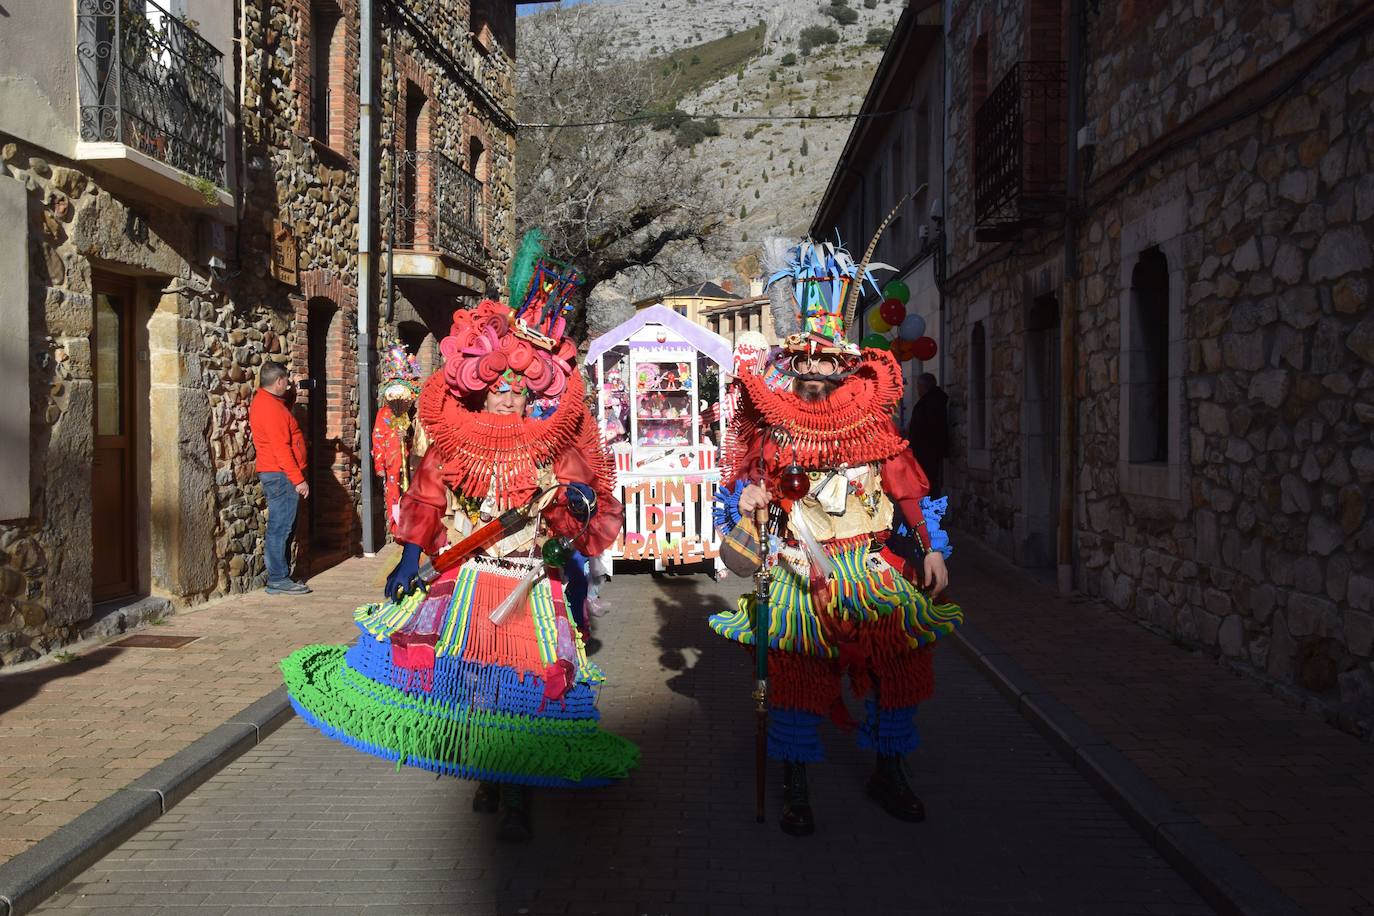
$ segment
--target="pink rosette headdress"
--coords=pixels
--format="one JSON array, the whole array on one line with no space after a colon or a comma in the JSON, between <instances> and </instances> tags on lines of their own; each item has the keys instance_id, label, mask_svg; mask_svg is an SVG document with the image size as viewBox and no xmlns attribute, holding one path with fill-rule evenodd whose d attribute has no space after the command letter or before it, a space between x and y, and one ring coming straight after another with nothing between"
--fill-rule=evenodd
<instances>
[{"instance_id":1,"label":"pink rosette headdress","mask_svg":"<svg viewBox=\"0 0 1374 916\"><path fill-rule=\"evenodd\" d=\"M542 237L533 229L525 238L511 268L511 302L519 304L512 308L487 298L475 308L455 311L449 335L439 345L445 359L444 376L451 391L461 400L480 392L516 390L533 399L555 399L565 391L576 353L576 345L562 336L567 326L566 314L571 311L570 294L582 280L572 267L542 257Z\"/></svg>"}]
</instances>

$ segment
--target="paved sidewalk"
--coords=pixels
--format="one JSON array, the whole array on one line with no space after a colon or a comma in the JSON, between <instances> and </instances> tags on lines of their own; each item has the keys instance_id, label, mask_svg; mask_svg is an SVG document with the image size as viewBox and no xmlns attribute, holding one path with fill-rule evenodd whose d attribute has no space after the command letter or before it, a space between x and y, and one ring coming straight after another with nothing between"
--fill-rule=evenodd
<instances>
[{"instance_id":1,"label":"paved sidewalk","mask_svg":"<svg viewBox=\"0 0 1374 916\"><path fill-rule=\"evenodd\" d=\"M201 637L179 650L106 646L80 652L78 660L52 663L17 674L0 674L0 863L7 861L217 727L280 684L277 661L300 644L349 640L355 632L347 609L373 598L382 560L352 559L310 580L314 593L300 597L272 596L260 591L220 599L177 612L163 625L135 631L141 635Z\"/></svg>"},{"instance_id":2,"label":"paved sidewalk","mask_svg":"<svg viewBox=\"0 0 1374 916\"><path fill-rule=\"evenodd\" d=\"M951 565L957 599L970 611L969 619L1033 678L1112 744L1175 801L1226 841L1268 880L1311 913L1374 915L1374 748L1267 693L1261 685L1226 669L1208 656L1180 648L1141 627L1099 601L1079 596L1066 600L968 538L962 538Z\"/></svg>"},{"instance_id":3,"label":"paved sidewalk","mask_svg":"<svg viewBox=\"0 0 1374 916\"><path fill-rule=\"evenodd\" d=\"M493 818L470 811L471 783L395 767L325 738L295 718L58 893L38 912L214 916L227 913L580 914L719 916L927 914L1204 914L1212 910L952 645L937 651L937 697L920 711L925 745L911 757L913 776L931 814L924 825L893 821L863 795L872 757L829 726L822 731L830 760L809 768L819 832L807 840L788 837L774 823L781 802L777 767L770 770L769 824L754 823L752 678L748 656L706 629L705 614L732 601L742 584L696 576L618 576L607 590L615 610L597 624L597 659L609 675L601 705L606 727L641 744L643 763L624 785L595 789L532 792L536 840L526 847L496 843Z\"/></svg>"}]
</instances>

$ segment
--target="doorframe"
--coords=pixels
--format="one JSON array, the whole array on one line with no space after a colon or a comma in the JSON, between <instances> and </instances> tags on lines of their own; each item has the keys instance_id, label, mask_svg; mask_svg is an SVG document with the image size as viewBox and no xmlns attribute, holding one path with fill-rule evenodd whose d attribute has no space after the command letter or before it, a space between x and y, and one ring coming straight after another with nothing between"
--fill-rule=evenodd
<instances>
[{"instance_id":1,"label":"doorframe","mask_svg":"<svg viewBox=\"0 0 1374 916\"><path fill-rule=\"evenodd\" d=\"M122 439L126 463L123 472L124 535L127 546L121 584L110 593L96 594L94 579L96 559L93 548L91 553L92 569L91 599L94 604L137 594L142 586L139 574L138 508L137 501L138 490L137 469L138 465L136 392L137 386L135 336L135 323L138 317L139 286L135 278L97 269L92 271L92 302L91 349L92 466L95 449L102 447L99 440L114 438ZM97 385L99 352L95 318L96 298L103 293L118 294L124 306L120 326L121 371L119 380L122 436L116 437L98 435L100 415ZM92 474L87 474L88 488L93 483ZM96 519L92 510L92 525Z\"/></svg>"}]
</instances>

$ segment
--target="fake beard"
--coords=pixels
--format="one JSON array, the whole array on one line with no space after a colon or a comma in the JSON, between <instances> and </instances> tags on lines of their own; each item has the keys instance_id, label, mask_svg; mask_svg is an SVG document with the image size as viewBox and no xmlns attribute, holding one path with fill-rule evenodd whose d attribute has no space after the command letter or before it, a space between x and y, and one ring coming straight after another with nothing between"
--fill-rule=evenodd
<instances>
[{"instance_id":1,"label":"fake beard","mask_svg":"<svg viewBox=\"0 0 1374 916\"><path fill-rule=\"evenodd\" d=\"M823 388L817 389L813 388L803 380L803 384L797 393L799 398L804 401L813 403L824 400L830 396L837 386L832 382L826 381Z\"/></svg>"}]
</instances>

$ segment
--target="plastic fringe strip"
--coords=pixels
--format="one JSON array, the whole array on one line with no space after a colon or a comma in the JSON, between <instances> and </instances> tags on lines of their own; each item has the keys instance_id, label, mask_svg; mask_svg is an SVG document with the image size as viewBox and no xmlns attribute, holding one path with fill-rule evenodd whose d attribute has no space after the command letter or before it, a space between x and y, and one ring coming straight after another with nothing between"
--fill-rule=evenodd
<instances>
[{"instance_id":1,"label":"plastic fringe strip","mask_svg":"<svg viewBox=\"0 0 1374 916\"><path fill-rule=\"evenodd\" d=\"M819 762L825 758L819 735L819 726L822 720L820 715L798 710L770 707L767 742L767 754L770 758L795 762Z\"/></svg>"},{"instance_id":2,"label":"plastic fringe strip","mask_svg":"<svg viewBox=\"0 0 1374 916\"><path fill-rule=\"evenodd\" d=\"M593 786L624 777L638 763L639 751L632 743L600 729L595 718L571 718L549 713L540 717L408 694L365 676L346 664L344 646L308 646L292 654L280 664L293 706L306 720L330 737L389 761L459 777L545 786ZM516 676L513 671L452 663L447 673L436 666L436 692L447 676L464 681L441 688L487 702L528 707L528 697L513 705L501 692ZM530 676L513 682L542 698L542 683Z\"/></svg>"},{"instance_id":3,"label":"plastic fringe strip","mask_svg":"<svg viewBox=\"0 0 1374 916\"><path fill-rule=\"evenodd\" d=\"M963 623L963 611L955 604L934 602L897 572L864 542L828 551L836 569L829 608L814 607L807 578L783 563L774 566L770 589L769 647L812 656L837 658L839 649L824 635L821 614L844 620L872 623L899 612L910 647L928 646ZM753 645L754 595L742 595L735 610L711 616L708 623L717 634L746 645Z\"/></svg>"},{"instance_id":4,"label":"plastic fringe strip","mask_svg":"<svg viewBox=\"0 0 1374 916\"><path fill-rule=\"evenodd\" d=\"M865 704L868 714L857 735L856 742L859 747L875 750L881 756L901 756L915 750L921 743L920 734L914 720L919 708L915 705L881 710L874 699L866 699Z\"/></svg>"}]
</instances>

